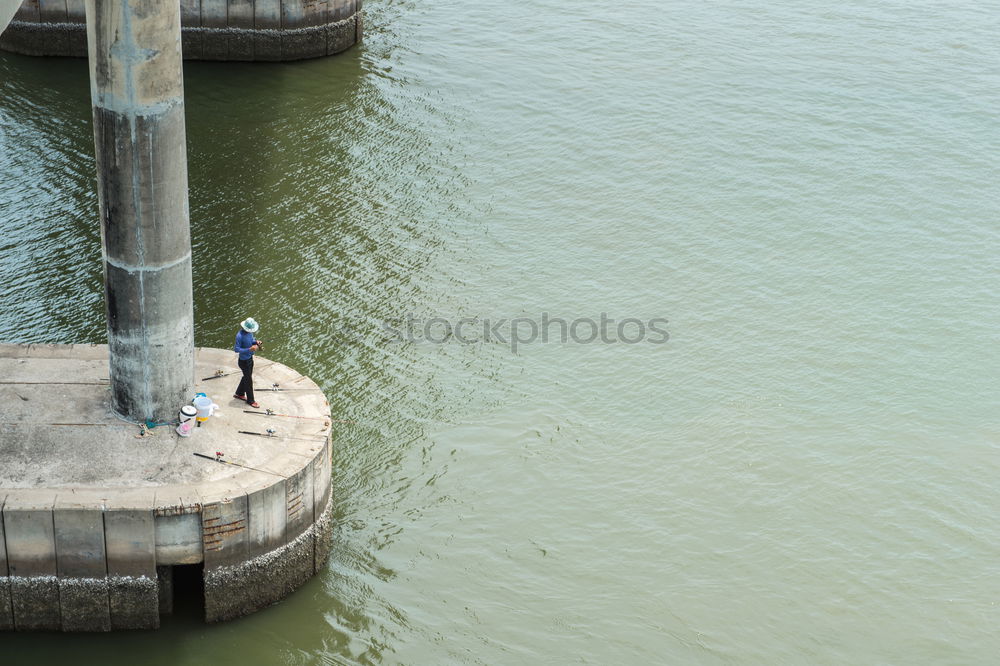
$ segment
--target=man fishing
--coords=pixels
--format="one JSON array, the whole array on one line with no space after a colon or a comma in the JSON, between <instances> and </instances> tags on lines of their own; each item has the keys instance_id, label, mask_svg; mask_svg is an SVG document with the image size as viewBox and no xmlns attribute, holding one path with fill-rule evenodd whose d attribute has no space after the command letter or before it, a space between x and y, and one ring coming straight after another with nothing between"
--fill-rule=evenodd
<instances>
[{"instance_id":1,"label":"man fishing","mask_svg":"<svg viewBox=\"0 0 1000 666\"><path fill-rule=\"evenodd\" d=\"M259 329L259 325L251 316L240 323L241 330L237 332L234 346L234 350L238 355L238 365L242 373L242 377L234 395L236 399L246 401L250 407L257 408L261 406L254 400L252 375L254 364L254 354L263 347L262 342L256 339L255 334Z\"/></svg>"}]
</instances>

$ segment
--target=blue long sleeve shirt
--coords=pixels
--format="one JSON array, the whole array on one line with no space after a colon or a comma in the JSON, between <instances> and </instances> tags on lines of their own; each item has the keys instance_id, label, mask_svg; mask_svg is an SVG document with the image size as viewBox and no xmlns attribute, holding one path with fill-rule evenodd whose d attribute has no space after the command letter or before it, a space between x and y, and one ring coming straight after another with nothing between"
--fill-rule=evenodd
<instances>
[{"instance_id":1,"label":"blue long sleeve shirt","mask_svg":"<svg viewBox=\"0 0 1000 666\"><path fill-rule=\"evenodd\" d=\"M234 351L238 353L240 360L247 360L252 358L255 352L249 348L256 342L253 334L241 329L236 335L234 347Z\"/></svg>"}]
</instances>

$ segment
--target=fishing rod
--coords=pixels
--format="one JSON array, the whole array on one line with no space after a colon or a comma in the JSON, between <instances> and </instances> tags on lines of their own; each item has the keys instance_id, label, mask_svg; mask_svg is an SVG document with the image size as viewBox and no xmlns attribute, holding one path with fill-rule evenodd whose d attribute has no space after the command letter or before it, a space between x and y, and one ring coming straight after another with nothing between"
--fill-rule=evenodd
<instances>
[{"instance_id":1,"label":"fishing rod","mask_svg":"<svg viewBox=\"0 0 1000 666\"><path fill-rule=\"evenodd\" d=\"M226 372L221 369L217 369L214 375L208 377L202 378L202 381L206 381L220 378L238 374L242 374L242 370L238 370L229 372ZM271 366L275 364L275 362L271 362L266 365L263 365L258 368L255 368L255 371L264 369Z\"/></svg>"},{"instance_id":2,"label":"fishing rod","mask_svg":"<svg viewBox=\"0 0 1000 666\"><path fill-rule=\"evenodd\" d=\"M266 416L273 416L304 419L311 420L332 421L326 417L315 417L277 413L270 409L266 409L264 412L249 410L243 410L245 413ZM348 422L343 420L332 420L336 422Z\"/></svg>"},{"instance_id":3,"label":"fishing rod","mask_svg":"<svg viewBox=\"0 0 1000 666\"><path fill-rule=\"evenodd\" d=\"M287 476L270 471L226 460L221 457L225 455L223 452L217 451L214 457L212 456L195 452L193 455L202 458L215 461L224 464L235 466L254 471L257 471L277 476L285 479L289 478Z\"/></svg>"},{"instance_id":4,"label":"fishing rod","mask_svg":"<svg viewBox=\"0 0 1000 666\"><path fill-rule=\"evenodd\" d=\"M306 441L316 443L320 443L325 441L325 436L323 440L319 440L312 438L277 435L275 430L271 428L267 428L265 433L249 431L237 431L241 434L253 435L266 438L281 439L288 439Z\"/></svg>"},{"instance_id":5,"label":"fishing rod","mask_svg":"<svg viewBox=\"0 0 1000 666\"><path fill-rule=\"evenodd\" d=\"M280 392L303 391L315 391L322 390L317 387L315 388L283 388L276 384L272 384L272 387L263 388L259 388L255 391L269 391Z\"/></svg>"},{"instance_id":6,"label":"fishing rod","mask_svg":"<svg viewBox=\"0 0 1000 666\"><path fill-rule=\"evenodd\" d=\"M103 386L108 385L108 380L102 380L104 379L94 382L65 382L43 381L0 381L0 385L92 385L99 385Z\"/></svg>"}]
</instances>

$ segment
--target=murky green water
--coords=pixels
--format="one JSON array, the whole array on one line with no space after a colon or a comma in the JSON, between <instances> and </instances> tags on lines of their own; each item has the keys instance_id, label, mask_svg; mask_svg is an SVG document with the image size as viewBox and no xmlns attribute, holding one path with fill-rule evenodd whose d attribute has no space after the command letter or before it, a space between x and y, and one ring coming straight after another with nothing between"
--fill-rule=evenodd
<instances>
[{"instance_id":1,"label":"murky green water","mask_svg":"<svg viewBox=\"0 0 1000 666\"><path fill-rule=\"evenodd\" d=\"M325 388L340 419L334 463L336 542L328 570L279 607L213 628L175 619L158 633L105 636L1 636L0 647L9 663L193 664L442 663L989 663L1000 650L1000 483L1000 419L998 413L1000 182L1000 11L988 4L850 0L844 3L632 2L418 3L370 0L366 46L334 59L289 65L188 64L186 74L198 344L227 347L241 317L259 318L271 357L308 373ZM84 61L31 59L0 54L0 340L102 342L104 330L89 94ZM521 335L544 315L567 319L666 319L667 343L558 342L522 344L483 341L482 321L523 317ZM477 319L469 343L400 343L382 328L408 318ZM436 321L427 331L441 340L446 324Z\"/></svg>"}]
</instances>

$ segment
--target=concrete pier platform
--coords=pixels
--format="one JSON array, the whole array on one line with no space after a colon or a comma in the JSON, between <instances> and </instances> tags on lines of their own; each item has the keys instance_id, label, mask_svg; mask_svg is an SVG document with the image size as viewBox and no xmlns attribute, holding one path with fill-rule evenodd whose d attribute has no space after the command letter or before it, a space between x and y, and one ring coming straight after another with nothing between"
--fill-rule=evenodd
<instances>
[{"instance_id":1,"label":"concrete pier platform","mask_svg":"<svg viewBox=\"0 0 1000 666\"><path fill-rule=\"evenodd\" d=\"M319 386L290 368L258 356L254 373L259 410L231 397L239 379L232 351L206 348L196 349L196 391L205 392L221 409L186 439L177 435L171 425L145 430L111 415L106 345L0 345L0 630L100 631L153 628L171 610L173 567L192 564L203 568L206 621L213 622L247 614L283 599L322 567L329 553L331 424L329 406Z\"/></svg>"}]
</instances>

